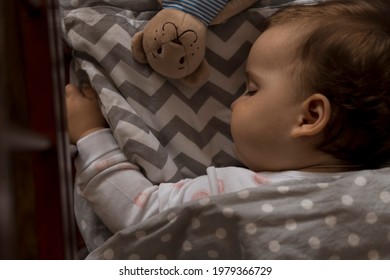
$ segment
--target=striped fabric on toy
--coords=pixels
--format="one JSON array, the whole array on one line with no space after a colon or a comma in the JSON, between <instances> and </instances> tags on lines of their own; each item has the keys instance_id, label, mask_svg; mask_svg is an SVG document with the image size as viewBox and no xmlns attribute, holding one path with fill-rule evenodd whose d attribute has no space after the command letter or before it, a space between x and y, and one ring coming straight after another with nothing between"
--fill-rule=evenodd
<instances>
[{"instance_id":1,"label":"striped fabric on toy","mask_svg":"<svg viewBox=\"0 0 390 280\"><path fill-rule=\"evenodd\" d=\"M229 0L196 0L198 1L190 0L177 0L171 1L163 1L163 9L175 9L183 11L196 17L200 19L205 25L209 25L219 12L224 8L226 4Z\"/></svg>"}]
</instances>

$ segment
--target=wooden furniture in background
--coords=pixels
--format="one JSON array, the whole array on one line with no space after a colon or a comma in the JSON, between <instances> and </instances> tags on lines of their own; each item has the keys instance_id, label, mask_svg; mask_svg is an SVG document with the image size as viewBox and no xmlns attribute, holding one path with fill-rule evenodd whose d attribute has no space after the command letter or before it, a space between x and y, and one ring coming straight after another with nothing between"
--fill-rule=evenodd
<instances>
[{"instance_id":1,"label":"wooden furniture in background","mask_svg":"<svg viewBox=\"0 0 390 280\"><path fill-rule=\"evenodd\" d=\"M68 150L64 109L63 91L65 83L65 72L59 24L58 0L28 0L23 1L3 0L0 4L0 259L76 259L76 226L73 218L72 199L72 187L70 155Z\"/></svg>"}]
</instances>

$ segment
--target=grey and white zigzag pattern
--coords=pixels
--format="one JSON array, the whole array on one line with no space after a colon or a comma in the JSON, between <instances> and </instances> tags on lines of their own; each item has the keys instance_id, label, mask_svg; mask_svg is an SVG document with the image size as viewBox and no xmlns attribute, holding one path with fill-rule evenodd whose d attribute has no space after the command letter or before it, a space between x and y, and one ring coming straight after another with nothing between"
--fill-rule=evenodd
<instances>
[{"instance_id":1,"label":"grey and white zigzag pattern","mask_svg":"<svg viewBox=\"0 0 390 280\"><path fill-rule=\"evenodd\" d=\"M86 72L92 84L98 92L102 103L102 110L106 117L120 146L127 157L141 167L149 179L156 182L175 180L185 177L203 174L207 166L212 165L222 166L238 164L233 152L229 126L230 116L229 105L243 92L245 85L244 69L246 58L252 44L261 32L265 17L261 14L262 9L252 9L233 18L223 25L209 27L206 56L211 68L210 80L199 89L186 88L176 81L169 81L157 74L147 66L134 61L130 49L132 36L145 25L150 18L155 14L155 10L143 12L120 9L110 6L92 6L72 10L66 14L64 21L69 41L74 49L74 55L78 60L79 70Z\"/></svg>"}]
</instances>

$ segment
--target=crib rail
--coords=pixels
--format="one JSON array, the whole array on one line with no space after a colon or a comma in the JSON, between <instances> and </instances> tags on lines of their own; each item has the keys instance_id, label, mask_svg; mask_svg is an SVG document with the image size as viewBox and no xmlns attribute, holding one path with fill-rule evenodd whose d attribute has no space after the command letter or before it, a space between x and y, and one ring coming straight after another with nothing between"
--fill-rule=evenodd
<instances>
[{"instance_id":1,"label":"crib rail","mask_svg":"<svg viewBox=\"0 0 390 280\"><path fill-rule=\"evenodd\" d=\"M76 259L76 230L72 207L72 186L70 156L68 149L64 109L63 90L65 82L63 55L59 27L58 1L52 0L17 1L11 0L0 1L0 259Z\"/></svg>"}]
</instances>

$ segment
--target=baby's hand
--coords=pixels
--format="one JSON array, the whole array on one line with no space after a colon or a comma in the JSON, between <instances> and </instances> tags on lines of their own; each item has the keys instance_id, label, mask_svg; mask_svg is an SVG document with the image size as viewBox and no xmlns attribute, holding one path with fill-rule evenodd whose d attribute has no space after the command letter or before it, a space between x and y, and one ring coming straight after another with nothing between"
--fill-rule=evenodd
<instances>
[{"instance_id":1,"label":"baby's hand","mask_svg":"<svg viewBox=\"0 0 390 280\"><path fill-rule=\"evenodd\" d=\"M107 124L100 110L98 103L98 99L96 91L91 86L82 86L81 91L73 85L70 84L65 87L66 101L67 113L68 131L71 143L75 144L79 140L84 137L93 132L107 127Z\"/></svg>"}]
</instances>

